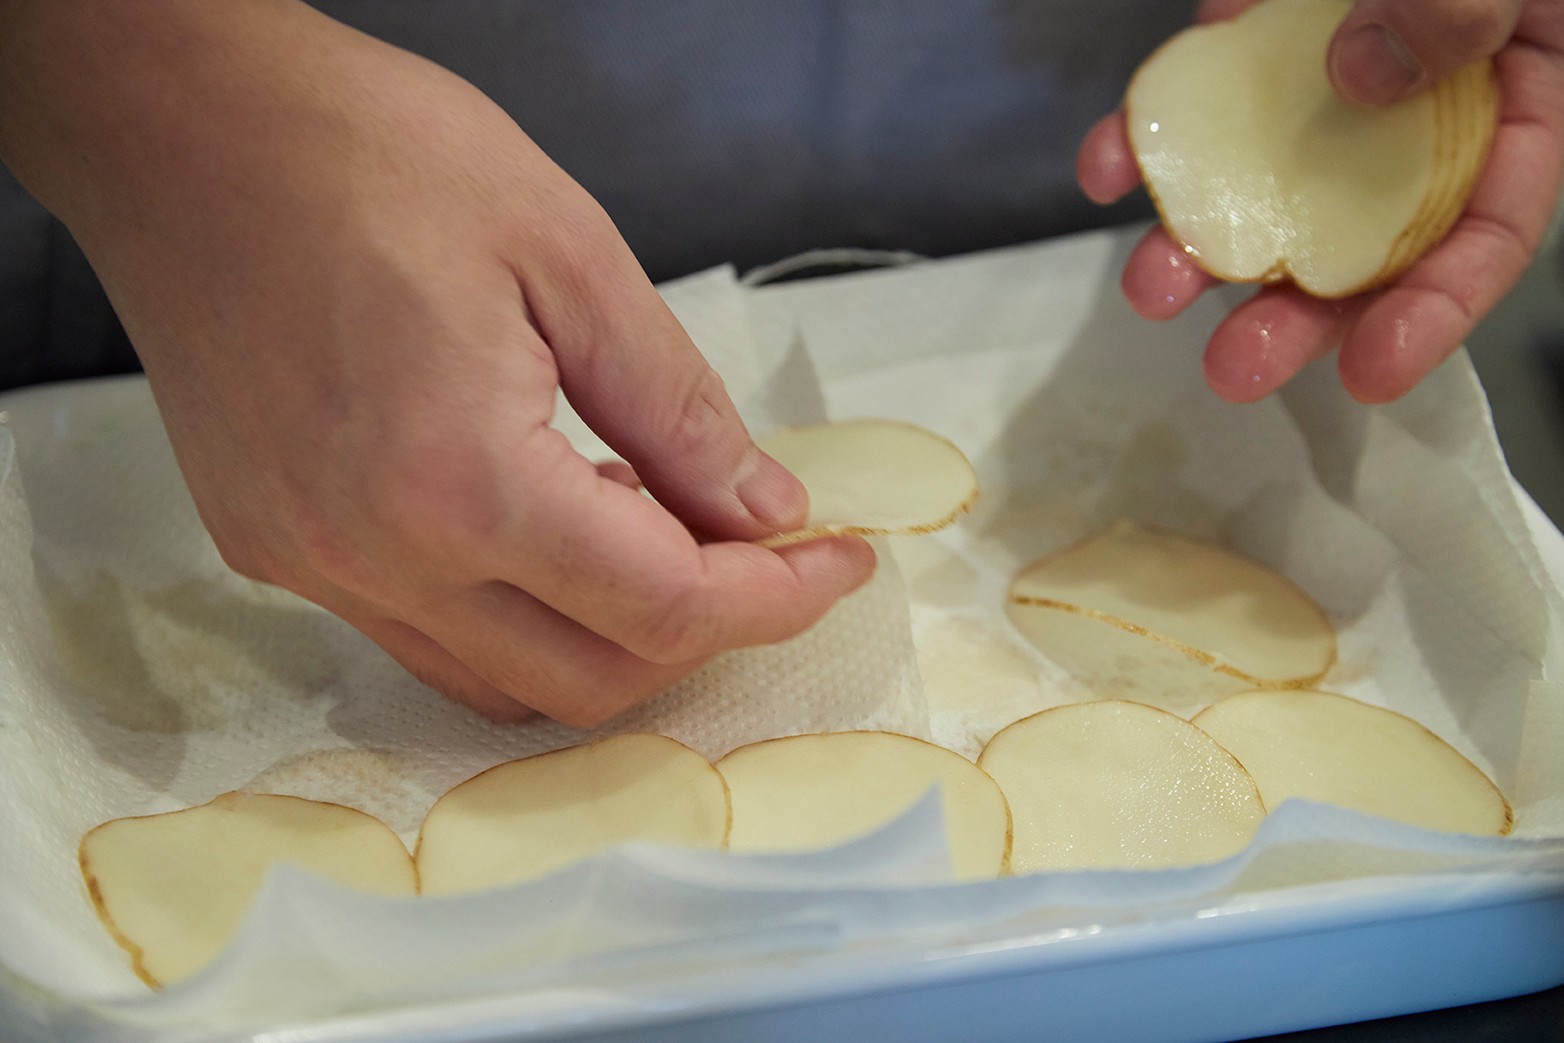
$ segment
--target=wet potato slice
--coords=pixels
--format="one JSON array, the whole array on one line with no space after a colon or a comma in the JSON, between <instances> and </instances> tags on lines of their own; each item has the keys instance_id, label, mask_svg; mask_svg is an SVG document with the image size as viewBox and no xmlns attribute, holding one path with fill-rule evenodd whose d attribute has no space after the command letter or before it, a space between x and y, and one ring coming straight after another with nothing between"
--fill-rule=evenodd
<instances>
[{"instance_id":1,"label":"wet potato slice","mask_svg":"<svg viewBox=\"0 0 1564 1043\"><path fill-rule=\"evenodd\" d=\"M936 785L940 791L954 873L958 879L987 879L1004 871L1009 860L1010 818L1005 799L992 779L966 759L946 749L913 737L887 732L853 731L774 738L738 748L716 763L728 783L733 803L733 826L729 844L731 850L763 852L805 851L828 847L865 834L895 819Z\"/></svg>"},{"instance_id":2,"label":"wet potato slice","mask_svg":"<svg viewBox=\"0 0 1564 1043\"><path fill-rule=\"evenodd\" d=\"M533 879L623 842L640 841L709 849L724 847L729 823L729 801L723 779L706 759L673 739L649 734L626 734L498 765L452 788L433 804L423 823L415 856L424 895L445 895L494 889Z\"/></svg>"},{"instance_id":3,"label":"wet potato slice","mask_svg":"<svg viewBox=\"0 0 1564 1043\"><path fill-rule=\"evenodd\" d=\"M1237 760L1200 729L1172 714L1135 702L1106 700L1065 705L1040 712L1000 730L985 748L977 763L997 781L1011 807L1014 825L1011 865L1015 873L1051 870L1176 867L1216 861L1240 851L1267 812L1255 783Z\"/></svg>"},{"instance_id":4,"label":"wet potato slice","mask_svg":"<svg viewBox=\"0 0 1564 1043\"><path fill-rule=\"evenodd\" d=\"M1240 693L1221 700L1194 717L1193 722L1229 750L1253 775L1269 808L1298 796L1432 829L1473 834L1506 834L1512 826L1511 806L1484 773L1445 741L1409 717L1338 694L1306 691Z\"/></svg>"},{"instance_id":5,"label":"wet potato slice","mask_svg":"<svg viewBox=\"0 0 1564 1043\"><path fill-rule=\"evenodd\" d=\"M1173 38L1143 63L1127 90L1125 106L1129 136L1140 170L1168 231L1203 269L1230 282L1291 280L1310 295L1337 299L1381 285L1398 275L1441 239L1461 214L1487 156L1497 119L1497 90L1488 60L1460 70L1429 91L1382 108L1355 107L1338 99L1326 75L1326 52L1331 36L1351 6L1348 0L1263 0L1233 20L1194 26Z\"/></svg>"},{"instance_id":6,"label":"wet potato slice","mask_svg":"<svg viewBox=\"0 0 1564 1043\"><path fill-rule=\"evenodd\" d=\"M226 793L203 805L163 814L113 820L88 831L80 846L80 866L100 916L117 942L131 954L136 972L154 988L180 981L208 964L231 941L271 865L289 863L343 885L378 894L409 897L419 890L413 862L399 838L377 818L344 806L270 794Z\"/></svg>"}]
</instances>

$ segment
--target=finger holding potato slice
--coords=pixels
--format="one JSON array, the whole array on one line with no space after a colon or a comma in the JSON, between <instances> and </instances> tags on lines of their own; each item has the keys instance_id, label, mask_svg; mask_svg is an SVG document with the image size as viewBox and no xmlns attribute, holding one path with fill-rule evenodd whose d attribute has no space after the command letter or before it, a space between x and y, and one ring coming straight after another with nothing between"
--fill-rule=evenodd
<instances>
[{"instance_id":1,"label":"finger holding potato slice","mask_svg":"<svg viewBox=\"0 0 1564 1043\"><path fill-rule=\"evenodd\" d=\"M922 740L890 732L853 731L790 736L758 742L735 749L716 763L728 784L733 804L733 825L728 848L737 851L770 852L806 851L835 845L865 834L895 819L931 789L939 788L954 874L964 880L992 878L1007 868L1010 840L1010 813L1001 790L989 776L960 755Z\"/></svg>"},{"instance_id":2,"label":"finger holding potato slice","mask_svg":"<svg viewBox=\"0 0 1564 1043\"><path fill-rule=\"evenodd\" d=\"M975 504L979 491L976 474L969 460L951 442L916 425L890 420L864 419L777 430L758 440L758 445L802 480L810 499L809 516L801 529L773 536L761 542L772 547L834 535L874 535L927 533L947 527Z\"/></svg>"}]
</instances>

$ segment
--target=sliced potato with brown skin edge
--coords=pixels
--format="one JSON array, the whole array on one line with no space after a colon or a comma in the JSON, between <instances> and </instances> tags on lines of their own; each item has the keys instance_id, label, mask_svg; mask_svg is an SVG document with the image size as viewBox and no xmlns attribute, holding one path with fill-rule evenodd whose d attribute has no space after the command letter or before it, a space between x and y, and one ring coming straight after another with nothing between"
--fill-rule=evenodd
<instances>
[{"instance_id":1,"label":"sliced potato with brown skin edge","mask_svg":"<svg viewBox=\"0 0 1564 1043\"><path fill-rule=\"evenodd\" d=\"M1194 717L1193 721L1236 756L1255 779L1268 806L1273 808L1289 797L1304 797L1432 829L1473 834L1508 834L1512 825L1512 810L1503 795L1479 768L1427 728L1407 716L1335 693L1308 691L1247 692L1221 700Z\"/></svg>"},{"instance_id":2,"label":"sliced potato with brown skin edge","mask_svg":"<svg viewBox=\"0 0 1564 1043\"><path fill-rule=\"evenodd\" d=\"M448 895L500 888L543 875L623 842L638 841L717 850L725 845L731 810L724 780L706 759L672 738L634 732L498 765L450 789L434 803L424 819L415 854L424 895Z\"/></svg>"},{"instance_id":3,"label":"sliced potato with brown skin edge","mask_svg":"<svg viewBox=\"0 0 1564 1043\"><path fill-rule=\"evenodd\" d=\"M80 845L81 870L97 911L115 940L130 954L135 972L154 989L179 981L207 965L232 939L272 864L289 863L349 887L391 896L412 896L419 890L415 866L401 840L378 819L351 808L286 795L226 793L203 805L161 814L113 820L88 831Z\"/></svg>"},{"instance_id":4,"label":"sliced potato with brown skin edge","mask_svg":"<svg viewBox=\"0 0 1564 1043\"><path fill-rule=\"evenodd\" d=\"M1012 870L1017 873L1050 870L1177 867L1216 861L1242 850L1267 812L1258 790L1240 763L1204 732L1173 714L1136 702L1105 700L1071 704L1040 712L1002 729L987 745L977 763L996 780L1009 801L1013 817Z\"/></svg>"},{"instance_id":5,"label":"sliced potato with brown skin edge","mask_svg":"<svg viewBox=\"0 0 1564 1043\"><path fill-rule=\"evenodd\" d=\"M872 831L903 813L933 787L939 787L955 877L966 880L991 878L1007 870L1010 839L1010 813L999 787L983 771L956 753L920 739L889 732L851 731L800 735L767 740L740 747L719 760L716 766L728 781L734 812L730 850L762 852L806 851L831 846Z\"/></svg>"},{"instance_id":6,"label":"sliced potato with brown skin edge","mask_svg":"<svg viewBox=\"0 0 1564 1043\"><path fill-rule=\"evenodd\" d=\"M809 515L802 529L778 534L761 541L763 546L773 547L836 535L923 534L945 528L973 506L979 494L976 474L967 458L950 441L915 425L893 420L861 419L803 427L779 429L757 440L759 446L798 477L809 493Z\"/></svg>"},{"instance_id":7,"label":"sliced potato with brown skin edge","mask_svg":"<svg viewBox=\"0 0 1564 1043\"><path fill-rule=\"evenodd\" d=\"M1221 694L1252 688L1301 688L1317 682L1336 661L1335 631L1322 608L1286 577L1238 553L1195 539L1122 520L1086 540L1024 568L1012 583L1006 610L1014 626L1051 660L1104 693L1189 711Z\"/></svg>"},{"instance_id":8,"label":"sliced potato with brown skin edge","mask_svg":"<svg viewBox=\"0 0 1564 1043\"><path fill-rule=\"evenodd\" d=\"M1138 165L1165 227L1203 269L1230 282L1290 280L1312 295L1334 299L1362 292L1394 279L1444 236L1460 215L1482 169L1497 122L1498 96L1491 64L1485 60L1460 70L1428 91L1385 107L1352 106L1337 97L1327 75L1326 52L1334 30L1351 7L1348 0L1262 0L1232 20L1195 26L1170 39L1138 68L1125 97L1126 126Z\"/></svg>"}]
</instances>

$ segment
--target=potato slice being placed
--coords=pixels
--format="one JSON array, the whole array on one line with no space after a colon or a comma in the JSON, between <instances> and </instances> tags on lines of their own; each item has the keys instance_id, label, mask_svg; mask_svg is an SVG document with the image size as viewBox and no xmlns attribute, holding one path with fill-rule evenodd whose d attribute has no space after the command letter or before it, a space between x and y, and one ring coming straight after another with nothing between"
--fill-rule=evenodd
<instances>
[{"instance_id":1,"label":"potato slice being placed","mask_svg":"<svg viewBox=\"0 0 1564 1043\"><path fill-rule=\"evenodd\" d=\"M270 794L227 793L201 806L157 815L113 820L88 831L80 846L80 866L97 910L116 941L130 953L136 973L155 988L177 982L208 964L229 942L261 886L267 868L287 862L344 885L379 894L410 897L419 890L413 861L397 836L377 818L344 806Z\"/></svg>"},{"instance_id":2,"label":"potato slice being placed","mask_svg":"<svg viewBox=\"0 0 1564 1043\"><path fill-rule=\"evenodd\" d=\"M499 888L541 876L622 842L641 841L715 850L724 846L729 824L729 804L724 780L706 759L673 739L651 734L626 734L498 765L452 788L437 800L424 819L415 855L424 895L446 895Z\"/></svg>"},{"instance_id":3,"label":"potato slice being placed","mask_svg":"<svg viewBox=\"0 0 1564 1043\"><path fill-rule=\"evenodd\" d=\"M1511 809L1504 797L1482 771L1436 735L1408 717L1337 694L1313 691L1243 693L1224 699L1197 715L1192 721L1235 755L1254 777L1268 806L1274 808L1289 797L1302 797L1438 830L1476 834L1506 834L1512 826Z\"/></svg>"},{"instance_id":4,"label":"potato slice being placed","mask_svg":"<svg viewBox=\"0 0 1564 1043\"><path fill-rule=\"evenodd\" d=\"M1333 32L1350 8L1349 0L1262 0L1233 20L1196 26L1178 34L1143 63L1128 88L1125 105L1129 136L1139 167L1168 231L1204 270L1229 281L1292 281L1310 294L1333 299L1358 293L1393 279L1444 236L1461 213L1487 155L1497 119L1498 94L1488 60L1463 68L1428 91L1389 106L1363 109L1340 101L1327 78L1326 51Z\"/></svg>"},{"instance_id":5,"label":"potato slice being placed","mask_svg":"<svg viewBox=\"0 0 1564 1043\"><path fill-rule=\"evenodd\" d=\"M1041 712L1002 729L989 743L977 763L996 780L1010 803L1015 826L1010 865L1015 873L1055 869L1176 867L1216 861L1236 853L1247 843L1267 811L1254 782L1238 761L1205 733L1179 717L1137 702L1102 701L1066 705Z\"/></svg>"},{"instance_id":6,"label":"potato slice being placed","mask_svg":"<svg viewBox=\"0 0 1564 1043\"><path fill-rule=\"evenodd\" d=\"M1012 583L1007 610L1014 625L1046 655L1102 695L1146 702L1187 712L1221 695L1252 688L1302 688L1319 680L1335 661L1335 633L1323 610L1289 580L1250 559L1205 542L1121 521L1086 541L1027 567Z\"/></svg>"},{"instance_id":7,"label":"potato slice being placed","mask_svg":"<svg viewBox=\"0 0 1564 1043\"><path fill-rule=\"evenodd\" d=\"M979 493L975 470L961 451L947 440L915 425L896 421L867 419L777 430L758 440L758 445L800 478L809 493L809 516L803 529L768 537L762 545L777 546L835 534L866 535L925 533L945 528L973 506Z\"/></svg>"},{"instance_id":8,"label":"potato slice being placed","mask_svg":"<svg viewBox=\"0 0 1564 1043\"><path fill-rule=\"evenodd\" d=\"M770 852L806 851L835 845L869 832L899 816L936 785L940 791L954 874L961 880L992 878L1006 869L1010 839L1010 815L1003 796L994 781L964 757L922 740L889 732L853 731L803 735L767 740L740 747L718 761L717 766L728 782L733 804L733 826L728 846L735 851Z\"/></svg>"}]
</instances>

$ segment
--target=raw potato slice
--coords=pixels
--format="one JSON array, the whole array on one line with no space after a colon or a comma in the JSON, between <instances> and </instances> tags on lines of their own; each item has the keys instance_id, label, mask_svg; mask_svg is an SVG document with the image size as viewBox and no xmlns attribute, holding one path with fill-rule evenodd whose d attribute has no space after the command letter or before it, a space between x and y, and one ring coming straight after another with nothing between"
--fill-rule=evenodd
<instances>
[{"instance_id":1,"label":"raw potato slice","mask_svg":"<svg viewBox=\"0 0 1564 1043\"><path fill-rule=\"evenodd\" d=\"M344 885L383 895L412 896L419 887L412 859L398 837L377 818L344 806L270 794L226 793L201 806L163 814L109 821L88 832L80 845L80 866L97 910L116 941L130 953L136 972L154 988L177 982L208 964L230 941L272 864L290 863Z\"/></svg>"},{"instance_id":2,"label":"raw potato slice","mask_svg":"<svg viewBox=\"0 0 1564 1043\"><path fill-rule=\"evenodd\" d=\"M733 826L728 846L735 851L773 852L806 851L834 845L869 832L899 816L936 785L940 790L954 873L961 880L992 878L1006 869L1010 839L1010 813L997 784L971 762L946 749L918 739L887 732L855 731L802 735L763 741L738 748L716 763L729 785L733 803Z\"/></svg>"},{"instance_id":3,"label":"raw potato slice","mask_svg":"<svg viewBox=\"0 0 1564 1043\"><path fill-rule=\"evenodd\" d=\"M803 529L770 537L763 545L776 546L836 534L870 535L924 533L946 528L971 507L979 495L975 470L959 449L945 439L914 425L895 421L867 419L779 430L759 440L761 447L794 473L805 484L810 500L809 516Z\"/></svg>"},{"instance_id":4,"label":"raw potato slice","mask_svg":"<svg viewBox=\"0 0 1564 1043\"><path fill-rule=\"evenodd\" d=\"M1247 843L1267 811L1253 780L1233 756L1188 721L1144 704L1122 701L1075 703L1041 712L1002 729L989 743L977 763L996 780L1009 801L1015 823L1011 862L1013 872L1092 868L1161 868L1212 862L1236 853Z\"/></svg>"},{"instance_id":5,"label":"raw potato slice","mask_svg":"<svg viewBox=\"0 0 1564 1043\"><path fill-rule=\"evenodd\" d=\"M703 757L673 739L651 734L627 734L498 765L452 788L434 803L423 822L416 853L423 895L447 895L499 888L543 875L622 842L641 841L709 849L723 847L729 824L729 803L723 779Z\"/></svg>"},{"instance_id":6,"label":"raw potato slice","mask_svg":"<svg viewBox=\"0 0 1564 1043\"><path fill-rule=\"evenodd\" d=\"M1247 692L1220 701L1196 716L1193 723L1211 735L1245 765L1255 779L1268 806L1274 808L1289 797L1303 797L1438 830L1476 834L1506 834L1512 826L1511 810L1505 798L1480 769L1419 723L1399 714L1331 692Z\"/></svg>"},{"instance_id":7,"label":"raw potato slice","mask_svg":"<svg viewBox=\"0 0 1564 1043\"><path fill-rule=\"evenodd\" d=\"M1487 156L1497 118L1498 92L1487 60L1461 69L1429 91L1385 108L1357 108L1338 99L1326 75L1326 50L1333 32L1351 6L1347 0L1263 0L1234 20L1194 27L1171 39L1140 67L1129 86L1125 104L1130 140L1141 171L1167 229L1203 269L1230 281L1292 281L1316 297L1341 298L1382 284L1398 275L1446 234L1463 209Z\"/></svg>"},{"instance_id":8,"label":"raw potato slice","mask_svg":"<svg viewBox=\"0 0 1564 1043\"><path fill-rule=\"evenodd\" d=\"M1335 663L1335 632L1321 608L1284 577L1247 558L1205 542L1121 521L1082 543L1033 564L1019 574L1010 589L1008 611L1013 624L1045 654L1103 696L1126 697L1188 712L1220 695L1248 689L1308 687Z\"/></svg>"}]
</instances>

